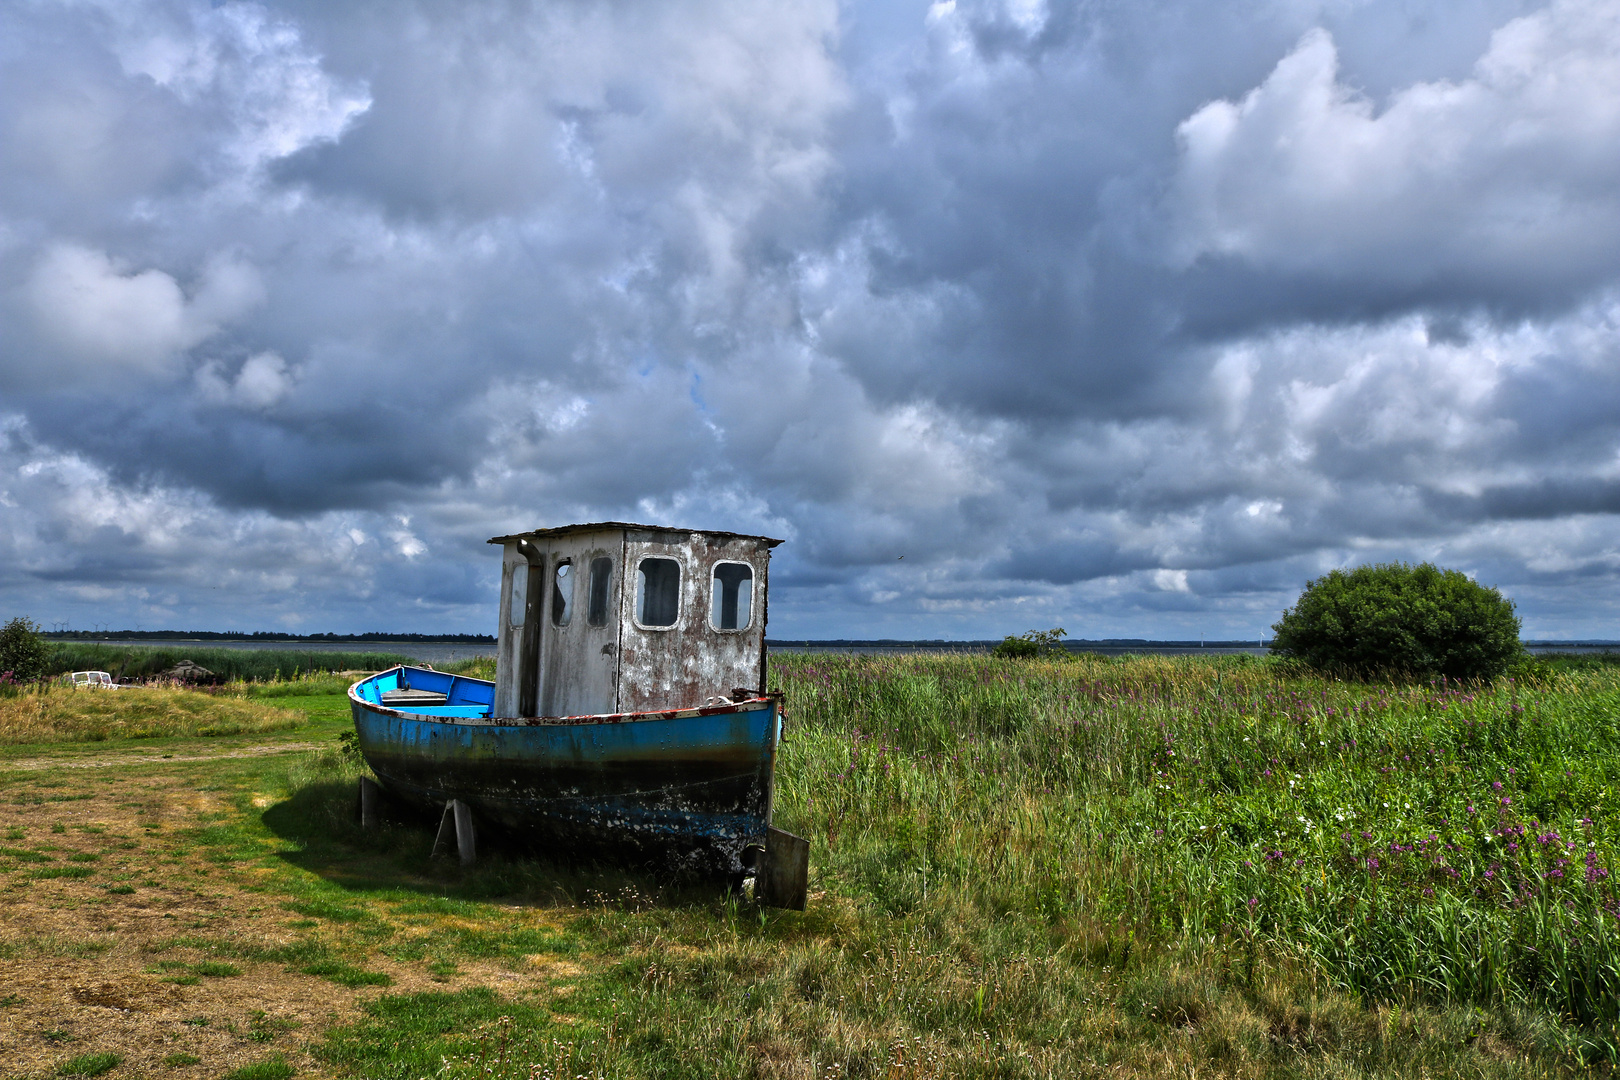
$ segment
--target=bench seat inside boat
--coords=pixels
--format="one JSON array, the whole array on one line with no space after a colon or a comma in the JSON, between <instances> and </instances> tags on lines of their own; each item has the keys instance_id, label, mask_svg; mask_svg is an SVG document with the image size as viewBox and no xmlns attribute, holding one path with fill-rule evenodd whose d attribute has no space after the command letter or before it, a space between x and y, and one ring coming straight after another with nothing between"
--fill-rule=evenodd
<instances>
[{"instance_id":1,"label":"bench seat inside boat","mask_svg":"<svg viewBox=\"0 0 1620 1080\"><path fill-rule=\"evenodd\" d=\"M492 710L489 705L426 705L422 706L389 704L388 707L413 715L453 718L487 718Z\"/></svg>"}]
</instances>

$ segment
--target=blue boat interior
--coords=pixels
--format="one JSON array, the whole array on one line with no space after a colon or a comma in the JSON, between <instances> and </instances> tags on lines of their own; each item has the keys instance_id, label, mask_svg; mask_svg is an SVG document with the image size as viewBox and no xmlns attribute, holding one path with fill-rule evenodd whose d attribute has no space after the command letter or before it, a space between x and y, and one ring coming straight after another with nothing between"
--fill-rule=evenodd
<instances>
[{"instance_id":1,"label":"blue boat interior","mask_svg":"<svg viewBox=\"0 0 1620 1080\"><path fill-rule=\"evenodd\" d=\"M368 703L382 708L391 708L417 715L453 718L489 718L493 710L495 687L493 682L415 667L399 667L380 673L357 684L354 688L355 694ZM430 703L391 701L386 698L402 691L420 694L443 694L445 701Z\"/></svg>"}]
</instances>

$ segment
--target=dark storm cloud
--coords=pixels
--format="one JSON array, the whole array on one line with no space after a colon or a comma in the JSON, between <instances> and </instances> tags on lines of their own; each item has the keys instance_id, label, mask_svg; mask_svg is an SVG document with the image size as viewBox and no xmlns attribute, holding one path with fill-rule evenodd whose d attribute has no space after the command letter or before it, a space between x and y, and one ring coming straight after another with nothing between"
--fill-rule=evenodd
<instances>
[{"instance_id":1,"label":"dark storm cloud","mask_svg":"<svg viewBox=\"0 0 1620 1080\"><path fill-rule=\"evenodd\" d=\"M1620 481L1583 478L1571 481L1553 478L1535 482L1491 487L1472 497L1432 493L1428 500L1451 521L1472 519L1479 520L1548 519L1580 514L1620 514Z\"/></svg>"},{"instance_id":2,"label":"dark storm cloud","mask_svg":"<svg viewBox=\"0 0 1620 1080\"><path fill-rule=\"evenodd\" d=\"M1121 575L1156 566L1158 562L1150 553L1126 553L1115 539L1077 538L1072 540L1013 550L1005 561L991 566L991 570L999 576L1026 581L1039 581L1062 584Z\"/></svg>"},{"instance_id":3,"label":"dark storm cloud","mask_svg":"<svg viewBox=\"0 0 1620 1080\"><path fill-rule=\"evenodd\" d=\"M1064 2L541 4L108 3L0 12L0 545L7 600L40 616L329 626L486 628L495 572L483 536L575 518L655 519L784 535L772 629L791 634L981 636L1020 622L1175 635L1268 624L1305 579L1347 562L1430 557L1524 589L1548 630L1601 625L1620 562L1615 538L1620 236L1620 9L1614 2L1102 6Z\"/></svg>"},{"instance_id":4,"label":"dark storm cloud","mask_svg":"<svg viewBox=\"0 0 1620 1080\"><path fill-rule=\"evenodd\" d=\"M1615 278L1620 149L1590 141L1591 125L1613 132L1614 20L1606 5L1564 5L1503 29L1461 84L1421 82L1373 103L1340 81L1340 59L1329 35L1285 23L1262 26L1213 10L1205 17L1154 7L1088 18L1072 12L1024 29L1004 11L960 8L934 30L935 62L906 84L892 146L872 158L851 158L851 198L892 232L873 248L867 303L880 309L855 326L847 349L867 386L884 395L946 394L959 406L1025 416L1082 412L1112 416L1182 409L1189 341L1225 340L1298 323L1361 324L1420 310L1484 308L1509 314L1566 309ZM916 309L893 296L924 301L907 348L894 348L868 326ZM1208 43L1201 55L1223 57L1227 71L1202 71L1186 50L1161 51L1167 33ZM1259 86L1220 84L1243 70ZM1564 71L1588 76L1560 86ZM870 105L895 113L892 99Z\"/></svg>"}]
</instances>

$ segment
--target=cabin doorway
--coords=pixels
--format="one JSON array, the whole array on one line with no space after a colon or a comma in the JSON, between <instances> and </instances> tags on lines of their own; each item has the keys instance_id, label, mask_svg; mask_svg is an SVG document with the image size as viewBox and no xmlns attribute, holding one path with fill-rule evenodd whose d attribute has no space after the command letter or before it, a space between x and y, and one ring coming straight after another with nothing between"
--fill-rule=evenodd
<instances>
[{"instance_id":1,"label":"cabin doorway","mask_svg":"<svg viewBox=\"0 0 1620 1080\"><path fill-rule=\"evenodd\" d=\"M510 620L512 629L518 632L519 643L516 651L517 673L515 684L517 689L516 714L521 717L531 717L539 714L543 599L546 594L544 575L545 558L531 543L519 547L524 560L513 564L510 591Z\"/></svg>"}]
</instances>

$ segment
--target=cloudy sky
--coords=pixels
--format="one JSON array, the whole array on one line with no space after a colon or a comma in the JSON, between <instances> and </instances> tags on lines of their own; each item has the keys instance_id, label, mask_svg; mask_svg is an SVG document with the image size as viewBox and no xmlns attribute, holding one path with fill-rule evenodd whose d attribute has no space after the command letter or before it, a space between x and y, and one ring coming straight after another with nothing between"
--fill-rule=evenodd
<instances>
[{"instance_id":1,"label":"cloudy sky","mask_svg":"<svg viewBox=\"0 0 1620 1080\"><path fill-rule=\"evenodd\" d=\"M1405 558L1461 568L1516 600L1528 636L1620 638L1620 0L1231 0L1199 3L1038 0L752 0L193 3L137 0L0 0L0 616L128 627L492 632L499 562L490 535L575 521L622 519L776 535L772 636L986 637L1061 624L1074 636L1257 637L1311 578L1337 566Z\"/></svg>"}]
</instances>

